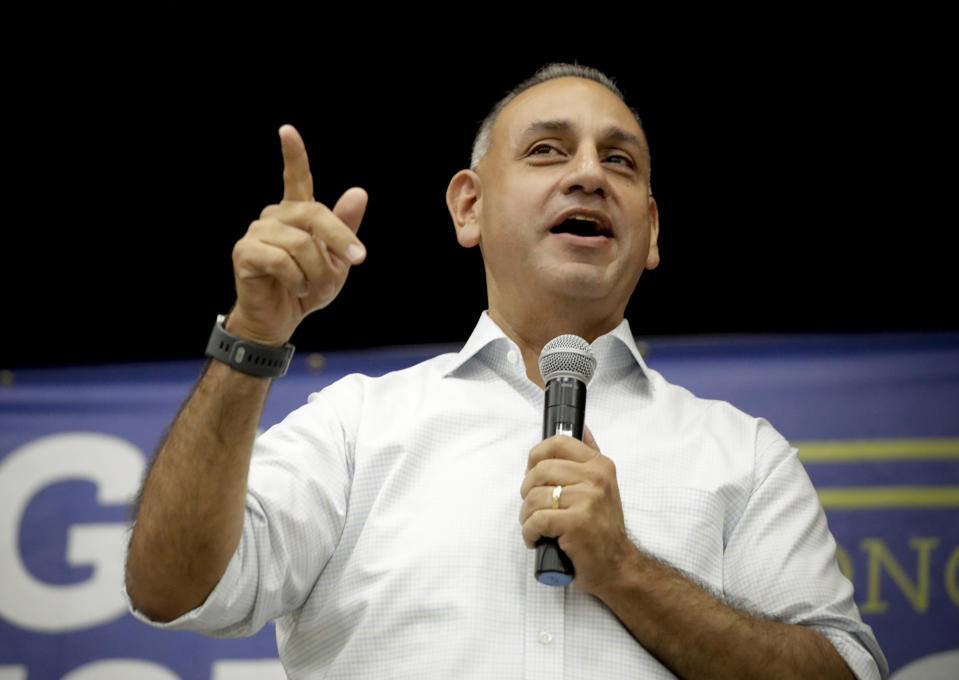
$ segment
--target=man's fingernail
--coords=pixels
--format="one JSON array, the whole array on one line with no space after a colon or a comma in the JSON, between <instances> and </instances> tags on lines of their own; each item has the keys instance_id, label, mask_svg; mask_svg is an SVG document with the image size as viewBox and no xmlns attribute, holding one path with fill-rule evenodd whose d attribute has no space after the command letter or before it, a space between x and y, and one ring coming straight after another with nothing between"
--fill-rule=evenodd
<instances>
[{"instance_id":1,"label":"man's fingernail","mask_svg":"<svg viewBox=\"0 0 959 680\"><path fill-rule=\"evenodd\" d=\"M347 249L347 258L353 263L357 263L363 259L365 255L365 249L356 244L350 244Z\"/></svg>"}]
</instances>

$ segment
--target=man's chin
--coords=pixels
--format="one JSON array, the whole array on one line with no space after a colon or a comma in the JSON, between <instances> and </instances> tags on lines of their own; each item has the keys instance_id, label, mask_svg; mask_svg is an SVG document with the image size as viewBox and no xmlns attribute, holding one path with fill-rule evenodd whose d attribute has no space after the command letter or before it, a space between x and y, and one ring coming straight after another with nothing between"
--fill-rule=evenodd
<instances>
[{"instance_id":1,"label":"man's chin","mask_svg":"<svg viewBox=\"0 0 959 680\"><path fill-rule=\"evenodd\" d=\"M552 281L551 289L556 294L573 300L590 301L602 300L607 301L615 294L616 290L603 271L591 266L579 265L563 267L563 271Z\"/></svg>"},{"instance_id":2,"label":"man's chin","mask_svg":"<svg viewBox=\"0 0 959 680\"><path fill-rule=\"evenodd\" d=\"M567 262L552 271L550 286L555 293L571 299L586 302L602 302L613 307L624 306L632 294L639 279L624 281L624 272L613 267L574 262Z\"/></svg>"}]
</instances>

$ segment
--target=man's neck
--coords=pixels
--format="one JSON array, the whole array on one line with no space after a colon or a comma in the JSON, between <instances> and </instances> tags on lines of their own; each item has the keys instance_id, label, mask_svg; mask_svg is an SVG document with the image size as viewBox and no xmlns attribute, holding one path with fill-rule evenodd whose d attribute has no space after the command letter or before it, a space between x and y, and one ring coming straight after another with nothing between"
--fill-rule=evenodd
<instances>
[{"instance_id":1,"label":"man's neck","mask_svg":"<svg viewBox=\"0 0 959 680\"><path fill-rule=\"evenodd\" d=\"M522 353L528 378L543 389L545 385L538 364L540 354L544 345L555 337L564 334L575 334L592 343L595 339L617 327L623 318L622 314L609 316L604 318L590 318L582 313L582 308L575 310L540 309L527 314L519 314L498 308L490 303L489 316L520 349Z\"/></svg>"}]
</instances>

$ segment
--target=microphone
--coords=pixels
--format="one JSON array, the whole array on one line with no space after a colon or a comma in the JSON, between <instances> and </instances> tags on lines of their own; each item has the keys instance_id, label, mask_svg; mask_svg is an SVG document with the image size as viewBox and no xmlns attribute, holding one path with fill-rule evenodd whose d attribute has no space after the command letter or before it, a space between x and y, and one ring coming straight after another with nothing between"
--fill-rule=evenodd
<instances>
[{"instance_id":1,"label":"microphone","mask_svg":"<svg viewBox=\"0 0 959 680\"><path fill-rule=\"evenodd\" d=\"M596 369L596 360L587 341L577 335L567 334L556 337L544 346L539 357L539 366L545 385L543 428L543 440L560 433L582 440L586 399L586 387ZM566 554L560 549L556 538L542 537L536 544L535 576L540 583L556 586L564 586L572 582L575 574L573 564Z\"/></svg>"}]
</instances>

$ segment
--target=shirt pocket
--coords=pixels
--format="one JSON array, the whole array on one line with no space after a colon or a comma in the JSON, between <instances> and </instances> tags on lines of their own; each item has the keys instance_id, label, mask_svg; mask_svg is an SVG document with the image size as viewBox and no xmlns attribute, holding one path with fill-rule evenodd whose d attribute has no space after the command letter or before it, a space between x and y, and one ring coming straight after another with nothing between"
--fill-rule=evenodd
<instances>
[{"instance_id":1,"label":"shirt pocket","mask_svg":"<svg viewBox=\"0 0 959 680\"><path fill-rule=\"evenodd\" d=\"M723 591L724 504L716 494L706 489L672 486L639 486L622 493L623 512L628 535L644 552L691 577L701 585L707 586L717 594Z\"/></svg>"}]
</instances>

